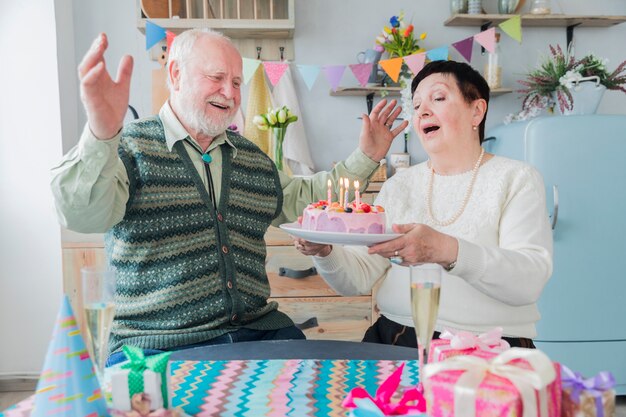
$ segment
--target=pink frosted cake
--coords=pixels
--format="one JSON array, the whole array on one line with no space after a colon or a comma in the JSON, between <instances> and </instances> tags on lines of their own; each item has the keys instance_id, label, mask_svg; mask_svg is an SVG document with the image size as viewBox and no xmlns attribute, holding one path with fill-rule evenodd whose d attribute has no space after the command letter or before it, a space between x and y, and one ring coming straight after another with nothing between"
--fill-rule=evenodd
<instances>
[{"instance_id":1,"label":"pink frosted cake","mask_svg":"<svg viewBox=\"0 0 626 417\"><path fill-rule=\"evenodd\" d=\"M346 208L341 207L338 203L332 203L330 207L327 207L327 202L323 200L319 202L310 204L305 208L301 221L301 225L302 229L318 231L322 231L342 233L351 233L380 234L385 233L386 226L384 209L380 206L371 206L365 203L361 203L357 208L354 202L349 204Z\"/></svg>"}]
</instances>

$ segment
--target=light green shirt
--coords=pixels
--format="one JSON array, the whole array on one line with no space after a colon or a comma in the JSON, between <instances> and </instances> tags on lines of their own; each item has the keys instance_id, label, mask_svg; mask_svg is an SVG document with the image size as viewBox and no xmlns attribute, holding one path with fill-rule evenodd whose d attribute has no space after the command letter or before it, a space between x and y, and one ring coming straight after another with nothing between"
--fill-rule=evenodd
<instances>
[{"instance_id":1,"label":"light green shirt","mask_svg":"<svg viewBox=\"0 0 626 417\"><path fill-rule=\"evenodd\" d=\"M52 189L60 222L65 228L83 233L103 233L123 219L129 195L129 183L127 171L117 152L121 133L108 140L98 140L86 125L78 144L65 155L60 164L52 169ZM339 163L329 172L321 172L308 177L290 177L279 171L280 181L284 195L282 213L274 220L273 225L277 225L297 219L306 205L311 202L327 198L327 182L329 178L335 187L340 177L347 177L351 181L360 180L362 192L367 186L367 179L379 165L357 149L343 162ZM234 158L237 154L236 149L228 140L224 132L213 139L207 150L212 158L210 166L217 202L220 198L222 177L222 155L221 146L232 146ZM159 115L163 123L167 147L171 151L176 142L185 139L190 136L173 112L167 101L160 110ZM198 145L192 140L193 144L184 140L185 147L194 165L204 184L208 188L207 175ZM333 198L337 199L337 190L333 189Z\"/></svg>"}]
</instances>

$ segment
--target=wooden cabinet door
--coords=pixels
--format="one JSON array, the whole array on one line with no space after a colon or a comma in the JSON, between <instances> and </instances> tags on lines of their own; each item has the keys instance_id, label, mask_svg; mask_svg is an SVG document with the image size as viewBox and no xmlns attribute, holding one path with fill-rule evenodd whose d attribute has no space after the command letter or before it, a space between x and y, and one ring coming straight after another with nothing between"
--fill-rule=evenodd
<instances>
[{"instance_id":1,"label":"wooden cabinet door","mask_svg":"<svg viewBox=\"0 0 626 417\"><path fill-rule=\"evenodd\" d=\"M81 272L81 268L85 266L100 266L104 267L106 264L106 258L104 248L100 247L65 247L63 250L63 266L64 290L69 299L75 315L78 324L84 335L85 329L83 315L83 306L81 294L82 287Z\"/></svg>"}]
</instances>

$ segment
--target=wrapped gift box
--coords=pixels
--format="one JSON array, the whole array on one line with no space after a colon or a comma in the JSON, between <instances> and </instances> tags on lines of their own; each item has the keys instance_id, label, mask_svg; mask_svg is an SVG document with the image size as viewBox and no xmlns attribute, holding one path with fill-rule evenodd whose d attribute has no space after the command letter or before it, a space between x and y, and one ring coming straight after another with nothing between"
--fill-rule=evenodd
<instances>
[{"instance_id":1,"label":"wrapped gift box","mask_svg":"<svg viewBox=\"0 0 626 417\"><path fill-rule=\"evenodd\" d=\"M249 416L272 415L302 415L347 415L347 410L342 407L342 401L353 388L361 387L370 392L375 392L378 386L384 381L404 362L405 369L398 390L418 384L418 361L384 360L324 360L300 359L278 360L239 360L205 361L171 360L168 365L168 381L170 404L174 407L180 407L187 415L228 415Z\"/></svg>"},{"instance_id":2,"label":"wrapped gift box","mask_svg":"<svg viewBox=\"0 0 626 417\"><path fill-rule=\"evenodd\" d=\"M424 369L424 384L428 415L432 417L463 417L468 416L491 417L560 417L561 409L561 389L560 366L551 362L546 355L537 350L517 348L511 348L490 361L474 356L459 356L450 358L442 362L429 364Z\"/></svg>"},{"instance_id":3,"label":"wrapped gift box","mask_svg":"<svg viewBox=\"0 0 626 417\"><path fill-rule=\"evenodd\" d=\"M571 371L567 366L562 366L562 417L613 417L615 414L615 380L613 376L610 372L601 372L593 377L585 379L580 373Z\"/></svg>"},{"instance_id":4,"label":"wrapped gift box","mask_svg":"<svg viewBox=\"0 0 626 417\"><path fill-rule=\"evenodd\" d=\"M125 369L116 371L111 374L111 383L113 408L118 410L125 411L131 410L131 398L133 394L129 388L129 375L130 371ZM162 379L160 374L146 369L143 373L143 393L148 394L151 404L151 409L158 409L163 407L163 398L161 388Z\"/></svg>"},{"instance_id":5,"label":"wrapped gift box","mask_svg":"<svg viewBox=\"0 0 626 417\"><path fill-rule=\"evenodd\" d=\"M112 402L113 409L124 411L131 411L131 398L136 394L147 394L152 411L167 406L167 391L164 383L167 364L171 351L145 357L142 349L132 346L125 345L122 349L128 361L109 373Z\"/></svg>"}]
</instances>

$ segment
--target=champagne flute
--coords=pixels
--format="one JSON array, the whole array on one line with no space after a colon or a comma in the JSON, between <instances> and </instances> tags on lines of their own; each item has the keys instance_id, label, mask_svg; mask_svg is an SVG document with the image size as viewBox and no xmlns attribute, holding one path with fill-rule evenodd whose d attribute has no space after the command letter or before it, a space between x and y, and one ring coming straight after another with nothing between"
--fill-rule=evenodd
<instances>
[{"instance_id":1,"label":"champagne flute","mask_svg":"<svg viewBox=\"0 0 626 417\"><path fill-rule=\"evenodd\" d=\"M108 343L115 311L114 299L116 278L115 270L96 267L83 267L81 271L83 304L87 334L86 340L89 353L94 363L98 380L102 385L105 362L108 356Z\"/></svg>"},{"instance_id":2,"label":"champagne flute","mask_svg":"<svg viewBox=\"0 0 626 417\"><path fill-rule=\"evenodd\" d=\"M411 301L411 306L419 353L419 366L420 374L422 373L423 365L428 363L428 356L431 342L438 313L439 305L441 282L441 267L436 264L425 264L421 265L410 266Z\"/></svg>"}]
</instances>

